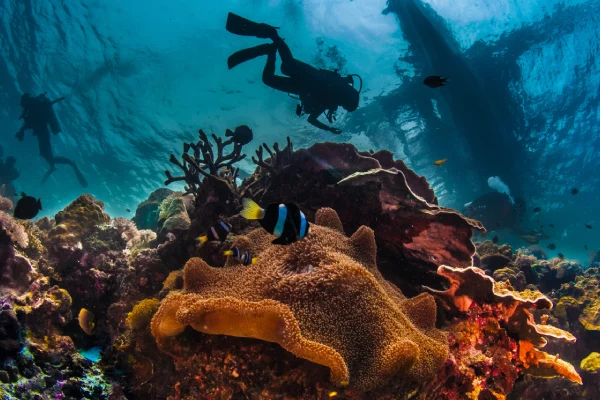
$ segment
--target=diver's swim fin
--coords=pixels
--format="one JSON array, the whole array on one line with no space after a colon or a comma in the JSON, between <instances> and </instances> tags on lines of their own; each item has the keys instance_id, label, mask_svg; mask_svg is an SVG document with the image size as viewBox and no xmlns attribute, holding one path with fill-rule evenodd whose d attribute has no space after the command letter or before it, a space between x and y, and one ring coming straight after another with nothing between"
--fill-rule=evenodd
<instances>
[{"instance_id":1,"label":"diver's swim fin","mask_svg":"<svg viewBox=\"0 0 600 400\"><path fill-rule=\"evenodd\" d=\"M268 38L273 39L278 36L276 31L279 27L275 27L262 23L257 23L230 12L227 19L226 25L226 29L233 34L244 36L252 36L260 38Z\"/></svg>"},{"instance_id":2,"label":"diver's swim fin","mask_svg":"<svg viewBox=\"0 0 600 400\"><path fill-rule=\"evenodd\" d=\"M266 55L273 51L276 51L275 45L271 43L269 44L264 44L249 48L241 50L232 54L228 59L228 68L231 69L240 64L260 56Z\"/></svg>"},{"instance_id":3,"label":"diver's swim fin","mask_svg":"<svg viewBox=\"0 0 600 400\"><path fill-rule=\"evenodd\" d=\"M88 186L88 182L87 181L79 169L75 164L73 164L73 168L76 176L81 186L85 188Z\"/></svg>"},{"instance_id":4,"label":"diver's swim fin","mask_svg":"<svg viewBox=\"0 0 600 400\"><path fill-rule=\"evenodd\" d=\"M52 166L50 168L45 174L42 178L41 183L42 184L44 184L50 176L52 173L56 171L56 167Z\"/></svg>"}]
</instances>

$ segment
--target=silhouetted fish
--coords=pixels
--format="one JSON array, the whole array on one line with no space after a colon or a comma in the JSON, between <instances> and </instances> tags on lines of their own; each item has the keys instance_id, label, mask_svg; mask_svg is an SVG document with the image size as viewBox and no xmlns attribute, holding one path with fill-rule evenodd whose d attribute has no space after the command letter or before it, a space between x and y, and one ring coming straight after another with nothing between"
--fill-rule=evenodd
<instances>
[{"instance_id":1,"label":"silhouetted fish","mask_svg":"<svg viewBox=\"0 0 600 400\"><path fill-rule=\"evenodd\" d=\"M587 224L584 226L588 229L592 229L593 228L592 225L588 224Z\"/></svg>"},{"instance_id":2,"label":"silhouetted fish","mask_svg":"<svg viewBox=\"0 0 600 400\"><path fill-rule=\"evenodd\" d=\"M588 250L588 246L586 245L584 245L585 250Z\"/></svg>"},{"instance_id":3,"label":"silhouetted fish","mask_svg":"<svg viewBox=\"0 0 600 400\"><path fill-rule=\"evenodd\" d=\"M132 211L128 208L127 207L126 212L130 213L128 212L130 212Z\"/></svg>"},{"instance_id":4,"label":"silhouetted fish","mask_svg":"<svg viewBox=\"0 0 600 400\"><path fill-rule=\"evenodd\" d=\"M448 78L444 78L441 76L430 76L426 78L425 78L423 82L425 85L431 88L436 88L446 85L444 84L450 80Z\"/></svg>"},{"instance_id":5,"label":"silhouetted fish","mask_svg":"<svg viewBox=\"0 0 600 400\"><path fill-rule=\"evenodd\" d=\"M541 211L541 208L539 207L537 207L532 210L534 211L532 212L537 213Z\"/></svg>"},{"instance_id":6,"label":"silhouetted fish","mask_svg":"<svg viewBox=\"0 0 600 400\"><path fill-rule=\"evenodd\" d=\"M563 260L564 259L564 255L562 253L558 253L557 256L560 260Z\"/></svg>"},{"instance_id":7,"label":"silhouetted fish","mask_svg":"<svg viewBox=\"0 0 600 400\"><path fill-rule=\"evenodd\" d=\"M575 188L572 188L571 190L571 194L573 195L577 195L579 193L579 189Z\"/></svg>"},{"instance_id":8,"label":"silhouetted fish","mask_svg":"<svg viewBox=\"0 0 600 400\"><path fill-rule=\"evenodd\" d=\"M234 131L227 129L225 135L227 137L231 137L235 143L242 145L248 144L253 138L253 132L249 127L245 125L237 126Z\"/></svg>"},{"instance_id":9,"label":"silhouetted fish","mask_svg":"<svg viewBox=\"0 0 600 400\"><path fill-rule=\"evenodd\" d=\"M554 224L549 224L548 226L552 228L554 228Z\"/></svg>"},{"instance_id":10,"label":"silhouetted fish","mask_svg":"<svg viewBox=\"0 0 600 400\"><path fill-rule=\"evenodd\" d=\"M555 250L556 249L556 245L551 243L552 244L548 244L547 247L547 248L551 250Z\"/></svg>"},{"instance_id":11,"label":"silhouetted fish","mask_svg":"<svg viewBox=\"0 0 600 400\"><path fill-rule=\"evenodd\" d=\"M42 208L41 198L36 200L33 196L28 196L24 193L21 193L21 199L19 199L15 208L13 216L19 219L31 219L35 217Z\"/></svg>"},{"instance_id":12,"label":"silhouetted fish","mask_svg":"<svg viewBox=\"0 0 600 400\"><path fill-rule=\"evenodd\" d=\"M499 239L497 235L495 235L492 240L493 243L498 243Z\"/></svg>"},{"instance_id":13,"label":"silhouetted fish","mask_svg":"<svg viewBox=\"0 0 600 400\"><path fill-rule=\"evenodd\" d=\"M524 235L519 237L523 240L530 244L537 244L539 241L537 237L532 235Z\"/></svg>"}]
</instances>

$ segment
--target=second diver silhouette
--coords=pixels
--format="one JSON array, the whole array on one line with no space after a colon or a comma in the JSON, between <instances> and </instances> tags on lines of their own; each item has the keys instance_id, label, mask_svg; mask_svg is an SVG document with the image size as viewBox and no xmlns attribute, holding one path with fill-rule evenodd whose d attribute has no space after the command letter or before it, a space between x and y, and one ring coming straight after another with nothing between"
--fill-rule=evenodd
<instances>
[{"instance_id":1,"label":"second diver silhouette","mask_svg":"<svg viewBox=\"0 0 600 400\"><path fill-rule=\"evenodd\" d=\"M332 71L316 68L294 58L289 48L282 38L276 33L278 28L262 23L257 23L229 12L225 29L234 34L244 36L252 36L264 39L270 39L273 43L265 44L241 50L231 55L228 60L229 70L240 64L260 56L267 55L267 60L262 77L263 83L272 88L298 97L301 103L296 110L298 117L308 113L308 122L318 128L337 134L341 133L340 129L329 126L319 121L318 117L324 113L331 124L335 119L335 113L340 105L349 112L355 111L359 104L360 92L362 88L362 79L356 74L341 76L336 70ZM277 52L281 58L281 71L285 76L275 76L275 66ZM354 87L354 76L360 80L360 86L358 90Z\"/></svg>"},{"instance_id":2,"label":"second diver silhouette","mask_svg":"<svg viewBox=\"0 0 600 400\"><path fill-rule=\"evenodd\" d=\"M23 110L20 118L24 120L22 128L16 133L17 140L22 141L26 130L32 130L34 135L38 140L40 154L49 164L50 168L46 173L42 179L43 184L56 169L56 164L66 164L71 166L81 186L87 187L88 183L76 164L71 159L54 155L52 150L50 129L54 135L61 132L61 128L53 109L54 104L64 99L64 97L51 101L47 98L45 93L38 96L32 96L26 92L21 98L21 106Z\"/></svg>"}]
</instances>

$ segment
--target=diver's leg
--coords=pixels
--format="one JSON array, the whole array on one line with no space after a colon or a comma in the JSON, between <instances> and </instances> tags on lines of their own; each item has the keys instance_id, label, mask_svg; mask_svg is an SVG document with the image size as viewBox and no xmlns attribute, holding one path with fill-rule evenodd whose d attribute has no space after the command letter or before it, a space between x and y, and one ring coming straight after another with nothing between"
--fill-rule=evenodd
<instances>
[{"instance_id":1,"label":"diver's leg","mask_svg":"<svg viewBox=\"0 0 600 400\"><path fill-rule=\"evenodd\" d=\"M277 35L276 31L278 28L262 23L257 23L230 12L227 19L226 25L226 29L233 34L245 36L252 36L260 38L267 38L271 39Z\"/></svg>"},{"instance_id":2,"label":"diver's leg","mask_svg":"<svg viewBox=\"0 0 600 400\"><path fill-rule=\"evenodd\" d=\"M299 95L300 93L300 88L294 79L275 75L276 53L274 46L273 51L269 53L266 64L263 70L262 80L264 84L277 90L288 93Z\"/></svg>"},{"instance_id":3,"label":"diver's leg","mask_svg":"<svg viewBox=\"0 0 600 400\"><path fill-rule=\"evenodd\" d=\"M228 68L231 69L240 64L244 62L248 61L257 57L266 55L272 52L273 46L272 44L264 44L241 50L234 53L228 58Z\"/></svg>"},{"instance_id":4,"label":"diver's leg","mask_svg":"<svg viewBox=\"0 0 600 400\"><path fill-rule=\"evenodd\" d=\"M65 157L54 157L54 163L57 164L65 164L70 165L73 169L76 176L79 182L83 187L87 187L88 185L87 181L77 166L72 160Z\"/></svg>"}]
</instances>

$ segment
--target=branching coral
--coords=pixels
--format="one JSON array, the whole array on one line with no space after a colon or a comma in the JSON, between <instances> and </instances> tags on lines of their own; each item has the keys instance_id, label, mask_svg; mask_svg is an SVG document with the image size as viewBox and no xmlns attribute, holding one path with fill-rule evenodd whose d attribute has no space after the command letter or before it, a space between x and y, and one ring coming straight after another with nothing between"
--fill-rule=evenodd
<instances>
[{"instance_id":1,"label":"branching coral","mask_svg":"<svg viewBox=\"0 0 600 400\"><path fill-rule=\"evenodd\" d=\"M462 312L467 312L475 303L488 304L494 305L499 320L506 324L507 329L517 335L522 343L528 343L532 346L544 347L547 343L546 336L575 343L576 339L571 333L543 323L536 325L531 309L552 309L552 302L540 292L528 290L521 292L516 292L508 282L495 282L493 278L485 275L484 271L476 267L460 268L454 268L446 266L440 266L437 273L448 279L450 283L450 288L444 291L440 291L425 287L429 291L439 296L446 307L455 308ZM565 365L571 365L561 360L555 364L554 370L568 378L580 383L580 378L573 369L566 369ZM531 353L528 357L536 356L534 360L548 360L550 356L543 352L536 350L532 353L527 347L522 354ZM543 361L547 367L547 361ZM529 364L525 363L526 369Z\"/></svg>"},{"instance_id":2,"label":"branching coral","mask_svg":"<svg viewBox=\"0 0 600 400\"><path fill-rule=\"evenodd\" d=\"M256 198L260 197L262 193L268 191L273 179L290 166L293 160L293 145L289 137L287 137L287 144L285 148L281 150L277 141L273 145L273 150L264 142L256 151L256 159L253 155L252 160L259 168L251 180L244 188L244 194L248 193L251 197ZM268 159L263 159L263 150L270 155ZM258 186L258 190L252 190Z\"/></svg>"},{"instance_id":3,"label":"branching coral","mask_svg":"<svg viewBox=\"0 0 600 400\"><path fill-rule=\"evenodd\" d=\"M230 259L224 268L212 268L200 259L190 259L184 270L184 291L168 294L151 323L152 332L163 349L169 348L170 337L177 336L188 325L203 333L250 337L275 342L296 355L330 368L332 381L364 389L377 387L395 376L406 382L422 382L432 376L445 360L448 353L446 336L435 328L436 307L432 297L426 294L407 300L398 289L381 277L376 265L376 246L373 231L363 225L349 239L343 234L341 221L332 209L321 209L316 214L316 225L312 226L308 237L289 246L271 245L272 236L260 229L238 239L233 244L258 256L257 264L243 266Z\"/></svg>"},{"instance_id":4,"label":"branching coral","mask_svg":"<svg viewBox=\"0 0 600 400\"><path fill-rule=\"evenodd\" d=\"M183 162L179 161L172 153L170 156L170 162L176 165L183 171L184 175L175 177L167 169L165 172L167 178L165 186L177 181L185 181L187 185L185 188L185 194L197 194L200 185L204 178L225 182L232 187L236 187L236 181L238 170L233 164L243 159L247 156L242 153L242 145L234 142L234 147L230 153L224 154L225 147L231 144L231 140L225 141L214 134L211 135L217 147L216 155L213 149L213 145L209 140L207 136L201 128L198 133L200 140L196 143L184 143L182 157ZM223 172L226 168L228 172Z\"/></svg>"}]
</instances>

